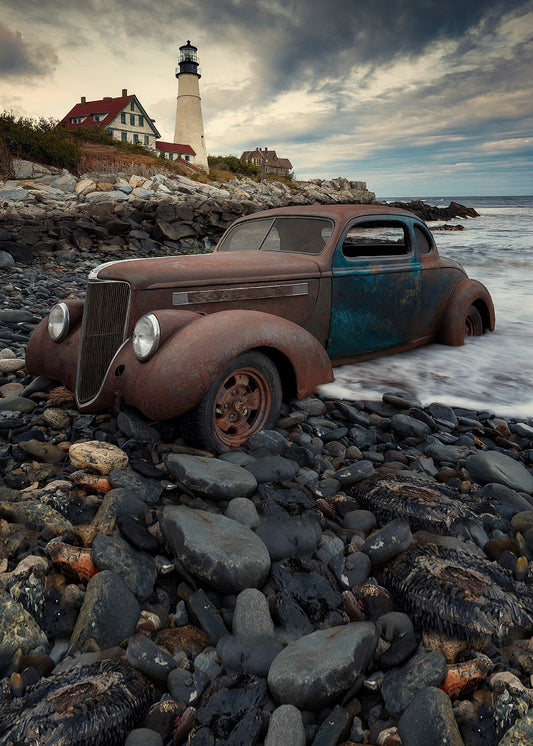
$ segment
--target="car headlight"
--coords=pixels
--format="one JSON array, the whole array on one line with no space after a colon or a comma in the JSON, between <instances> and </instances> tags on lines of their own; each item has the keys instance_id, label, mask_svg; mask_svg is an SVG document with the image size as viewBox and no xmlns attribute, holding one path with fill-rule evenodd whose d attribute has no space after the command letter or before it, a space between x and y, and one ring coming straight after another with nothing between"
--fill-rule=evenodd
<instances>
[{"instance_id":1,"label":"car headlight","mask_svg":"<svg viewBox=\"0 0 533 746\"><path fill-rule=\"evenodd\" d=\"M70 325L70 315L68 307L65 303L61 302L53 306L49 312L48 329L49 336L53 341L58 342L62 340L68 333Z\"/></svg>"},{"instance_id":2,"label":"car headlight","mask_svg":"<svg viewBox=\"0 0 533 746\"><path fill-rule=\"evenodd\" d=\"M157 318L154 314L150 313L140 318L135 325L133 333L132 342L135 355L141 361L147 360L158 350L160 339L160 327Z\"/></svg>"}]
</instances>

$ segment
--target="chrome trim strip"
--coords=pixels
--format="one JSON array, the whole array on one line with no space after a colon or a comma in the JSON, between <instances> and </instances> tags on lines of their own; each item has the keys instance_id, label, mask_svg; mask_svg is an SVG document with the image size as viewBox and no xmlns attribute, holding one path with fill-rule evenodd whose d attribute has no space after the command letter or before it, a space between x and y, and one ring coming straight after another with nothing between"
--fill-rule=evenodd
<instances>
[{"instance_id":1,"label":"chrome trim strip","mask_svg":"<svg viewBox=\"0 0 533 746\"><path fill-rule=\"evenodd\" d=\"M177 306L215 302L224 302L263 299L309 295L309 286L307 282L279 285L270 285L251 287L243 287L219 289L175 292L172 295L172 306Z\"/></svg>"}]
</instances>

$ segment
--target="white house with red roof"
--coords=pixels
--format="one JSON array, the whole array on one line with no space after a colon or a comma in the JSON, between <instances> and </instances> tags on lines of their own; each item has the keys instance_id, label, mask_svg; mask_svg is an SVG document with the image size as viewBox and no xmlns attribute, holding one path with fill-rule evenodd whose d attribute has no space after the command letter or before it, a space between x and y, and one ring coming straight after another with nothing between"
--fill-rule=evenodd
<instances>
[{"instance_id":1,"label":"white house with red roof","mask_svg":"<svg viewBox=\"0 0 533 746\"><path fill-rule=\"evenodd\" d=\"M117 140L142 145L152 150L156 151L156 140L161 136L154 124L154 120L150 118L134 94L128 94L127 89L123 89L121 96L116 98L108 97L95 101L87 101L85 96L71 109L61 121L65 125L70 128L80 126L104 129Z\"/></svg>"},{"instance_id":2,"label":"white house with red roof","mask_svg":"<svg viewBox=\"0 0 533 746\"><path fill-rule=\"evenodd\" d=\"M194 162L194 158L196 154L192 147L190 145L184 144L165 142L160 140L156 142L157 153L163 157L171 161L181 159L190 162Z\"/></svg>"}]
</instances>

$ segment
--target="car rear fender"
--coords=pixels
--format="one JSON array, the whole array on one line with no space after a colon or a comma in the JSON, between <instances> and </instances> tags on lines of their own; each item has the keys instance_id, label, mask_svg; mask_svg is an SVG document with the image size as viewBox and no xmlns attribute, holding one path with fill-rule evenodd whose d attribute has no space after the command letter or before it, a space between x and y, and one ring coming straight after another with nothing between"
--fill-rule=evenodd
<instances>
[{"instance_id":1,"label":"car rear fender","mask_svg":"<svg viewBox=\"0 0 533 746\"><path fill-rule=\"evenodd\" d=\"M229 310L203 316L190 314L196 317L170 334L172 312L152 312L159 320L165 340L153 357L144 363L123 359L124 365L118 384L125 402L136 406L149 417L156 420L173 418L191 409L203 396L228 362L247 350L258 349L272 358L280 371L285 395L301 398L313 392L317 385L333 380L332 367L324 348L309 332L289 320L259 311Z\"/></svg>"},{"instance_id":2,"label":"car rear fender","mask_svg":"<svg viewBox=\"0 0 533 746\"><path fill-rule=\"evenodd\" d=\"M481 283L468 277L457 283L447 301L442 319L437 341L443 344L455 346L460 346L464 344L464 326L466 317L471 306L475 306L481 314L484 331L493 331L495 324L495 314L493 302L488 289Z\"/></svg>"}]
</instances>

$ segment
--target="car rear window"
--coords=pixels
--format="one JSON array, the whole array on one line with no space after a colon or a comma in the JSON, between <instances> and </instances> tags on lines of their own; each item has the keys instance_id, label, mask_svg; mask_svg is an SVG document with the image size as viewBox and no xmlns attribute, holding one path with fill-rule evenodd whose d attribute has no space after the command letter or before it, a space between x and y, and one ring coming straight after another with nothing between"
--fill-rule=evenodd
<instances>
[{"instance_id":1,"label":"car rear window","mask_svg":"<svg viewBox=\"0 0 533 746\"><path fill-rule=\"evenodd\" d=\"M344 239L342 247L343 254L348 258L393 256L409 254L410 249L407 230L403 224L392 222L365 222L356 224L349 229Z\"/></svg>"},{"instance_id":2,"label":"car rear window","mask_svg":"<svg viewBox=\"0 0 533 746\"><path fill-rule=\"evenodd\" d=\"M324 248L333 230L333 223L329 219L300 217L279 217L266 219L248 220L234 226L224 237L218 248L221 252L236 251L251 251L255 250L304 253L309 254L319 254Z\"/></svg>"}]
</instances>

